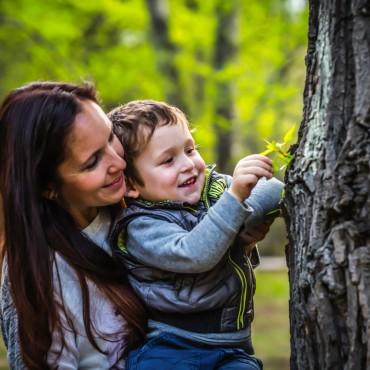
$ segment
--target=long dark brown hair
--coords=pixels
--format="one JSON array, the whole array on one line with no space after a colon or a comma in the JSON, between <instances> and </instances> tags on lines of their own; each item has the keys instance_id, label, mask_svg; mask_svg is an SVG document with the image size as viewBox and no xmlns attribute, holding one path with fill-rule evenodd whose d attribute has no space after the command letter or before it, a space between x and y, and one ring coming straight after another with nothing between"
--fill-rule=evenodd
<instances>
[{"instance_id":1,"label":"long dark brown hair","mask_svg":"<svg viewBox=\"0 0 370 370\"><path fill-rule=\"evenodd\" d=\"M62 256L74 269L78 277L82 293L83 303L83 320L88 338L94 347L102 352L94 339L95 329L90 319L90 299L87 281L91 279L115 307L116 311L127 323L126 328L117 328L120 338L124 339L128 349L135 347L142 339L145 334L146 315L143 307L129 286L125 269L121 264L83 235L72 217L54 201L48 200L44 195L49 184L60 184L57 169L65 157L66 141L70 133L76 116L82 109L81 103L85 100L97 101L95 89L89 84L79 86L65 83L41 82L27 85L11 92L5 99L0 108L0 189L3 202L5 234L5 245L1 254L1 263L7 263L12 295L18 316L19 337L23 361L29 369L48 369L47 354L52 342L52 333L57 332L63 339L62 330L61 311L66 313L62 302L56 303L54 294L57 287L53 283L53 269L56 253ZM63 342L62 347L68 344Z\"/></svg>"}]
</instances>

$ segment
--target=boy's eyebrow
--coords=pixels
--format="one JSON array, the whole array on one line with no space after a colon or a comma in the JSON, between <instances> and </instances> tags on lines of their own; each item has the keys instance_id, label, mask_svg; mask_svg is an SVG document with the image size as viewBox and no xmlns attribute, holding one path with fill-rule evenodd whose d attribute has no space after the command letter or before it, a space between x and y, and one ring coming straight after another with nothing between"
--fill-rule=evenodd
<instances>
[{"instance_id":1,"label":"boy's eyebrow","mask_svg":"<svg viewBox=\"0 0 370 370\"><path fill-rule=\"evenodd\" d=\"M174 149L174 147L172 146L169 147L164 149L161 149L158 153L158 157L165 155L173 151Z\"/></svg>"},{"instance_id":2,"label":"boy's eyebrow","mask_svg":"<svg viewBox=\"0 0 370 370\"><path fill-rule=\"evenodd\" d=\"M164 155L176 149L172 144L169 144L170 146L163 148L162 147L159 153L159 156ZM193 138L189 138L184 142L184 146L186 146L190 144L195 145L195 140Z\"/></svg>"}]
</instances>

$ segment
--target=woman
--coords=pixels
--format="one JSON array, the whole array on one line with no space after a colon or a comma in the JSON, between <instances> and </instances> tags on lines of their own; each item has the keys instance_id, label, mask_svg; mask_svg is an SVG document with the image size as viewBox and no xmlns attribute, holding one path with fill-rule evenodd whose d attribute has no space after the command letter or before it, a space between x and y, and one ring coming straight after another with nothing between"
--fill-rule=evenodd
<instances>
[{"instance_id":1,"label":"woman","mask_svg":"<svg viewBox=\"0 0 370 370\"><path fill-rule=\"evenodd\" d=\"M145 334L146 315L144 309L128 285L125 271L112 256L106 239L115 209L107 206L119 203L125 192L123 148L113 133L111 123L98 105L94 89L90 85L78 86L70 84L46 82L29 84L10 93L0 108L0 189L4 208L5 244L1 254L2 270L1 303L2 332L9 351L10 368L47 369L89 369L124 368L124 358L126 351L138 344ZM17 353L17 340L22 353Z\"/></svg>"}]
</instances>

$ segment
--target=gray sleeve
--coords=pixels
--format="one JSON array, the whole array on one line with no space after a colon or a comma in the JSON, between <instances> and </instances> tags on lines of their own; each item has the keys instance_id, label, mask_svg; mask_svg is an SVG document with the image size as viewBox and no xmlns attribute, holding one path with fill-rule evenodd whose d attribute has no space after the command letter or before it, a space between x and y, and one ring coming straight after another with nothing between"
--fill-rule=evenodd
<instances>
[{"instance_id":1,"label":"gray sleeve","mask_svg":"<svg viewBox=\"0 0 370 370\"><path fill-rule=\"evenodd\" d=\"M7 268L6 259L3 264L2 279L0 290L0 318L1 332L7 351L7 357L8 363L11 369L20 370L26 369L26 368L22 361L18 333L18 318L11 294Z\"/></svg>"},{"instance_id":2,"label":"gray sleeve","mask_svg":"<svg viewBox=\"0 0 370 370\"><path fill-rule=\"evenodd\" d=\"M257 225L262 223L272 217L272 218L276 217L279 213L279 205L281 200L284 187L284 184L276 178L272 178L268 180L265 178L261 178L253 189L250 195L246 200L245 203L251 207L253 211L252 215L246 220L245 225L245 229L251 228ZM278 211L277 212L273 214L274 211Z\"/></svg>"},{"instance_id":3,"label":"gray sleeve","mask_svg":"<svg viewBox=\"0 0 370 370\"><path fill-rule=\"evenodd\" d=\"M221 259L230 246L243 223L251 211L226 191L214 206L210 208L206 216L190 232L185 230L176 224L162 220L158 220L147 216L138 217L131 222L128 227L127 247L130 253L145 265L177 273L199 273L207 271L215 266Z\"/></svg>"},{"instance_id":4,"label":"gray sleeve","mask_svg":"<svg viewBox=\"0 0 370 370\"><path fill-rule=\"evenodd\" d=\"M245 204L253 209L253 213L251 215L246 221L246 227L252 227L262 223L271 216L273 218L279 215L279 211L270 216L269 214L279 209L280 202L282 198L284 187L284 183L276 178L267 179L263 177L257 183L253 189L249 197L245 200ZM232 181L232 177L228 175L223 175L226 181L228 189L231 185Z\"/></svg>"}]
</instances>

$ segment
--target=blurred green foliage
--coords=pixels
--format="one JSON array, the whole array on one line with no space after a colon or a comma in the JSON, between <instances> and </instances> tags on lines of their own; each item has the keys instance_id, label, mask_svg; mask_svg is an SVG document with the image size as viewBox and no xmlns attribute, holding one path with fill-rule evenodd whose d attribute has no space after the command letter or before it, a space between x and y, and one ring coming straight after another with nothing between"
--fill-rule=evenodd
<instances>
[{"instance_id":1,"label":"blurred green foliage","mask_svg":"<svg viewBox=\"0 0 370 370\"><path fill-rule=\"evenodd\" d=\"M218 162L220 171L231 173L235 162L244 155L261 152L264 147L264 139L279 140L291 126L300 122L305 69L304 56L306 51L307 13L303 0L229 0L80 0L2 0L0 4L0 100L11 89L33 80L64 80L78 82L91 79L96 84L106 110L130 100L147 98L166 100L183 108L195 130L195 136L206 162ZM153 22L153 5L156 10L157 22ZM215 144L225 142L227 150Z\"/></svg>"},{"instance_id":2,"label":"blurred green foliage","mask_svg":"<svg viewBox=\"0 0 370 370\"><path fill-rule=\"evenodd\" d=\"M255 272L256 274L257 287L255 295L255 317L253 322L252 333L254 346L256 355L262 359L264 363L264 368L268 370L289 370L290 348L289 317L288 312L289 288L288 275L287 270L279 271L262 271L257 268Z\"/></svg>"}]
</instances>

